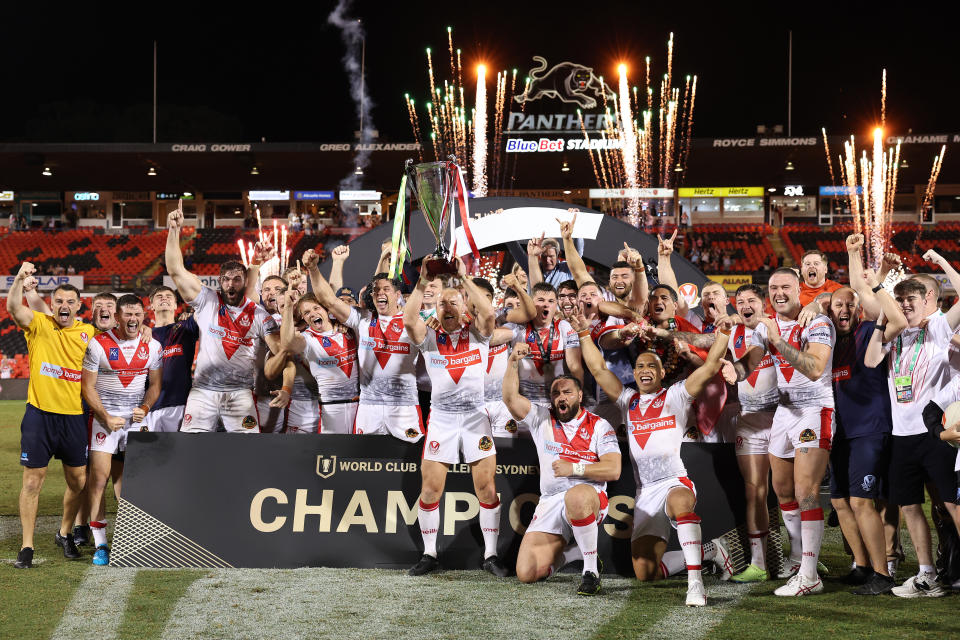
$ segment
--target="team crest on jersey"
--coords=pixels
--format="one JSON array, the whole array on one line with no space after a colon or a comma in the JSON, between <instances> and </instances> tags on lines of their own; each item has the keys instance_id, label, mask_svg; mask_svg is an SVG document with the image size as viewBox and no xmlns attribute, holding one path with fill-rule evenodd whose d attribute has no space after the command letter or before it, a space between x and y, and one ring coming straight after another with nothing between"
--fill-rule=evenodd
<instances>
[{"instance_id":1,"label":"team crest on jersey","mask_svg":"<svg viewBox=\"0 0 960 640\"><path fill-rule=\"evenodd\" d=\"M400 322L395 320L395 321L391 322L389 330L396 332L400 332L403 328L401 323Z\"/></svg>"},{"instance_id":2,"label":"team crest on jersey","mask_svg":"<svg viewBox=\"0 0 960 640\"><path fill-rule=\"evenodd\" d=\"M684 439L685 438L689 440L698 440L699 436L699 430L694 426L690 426L687 430L684 435Z\"/></svg>"},{"instance_id":3,"label":"team crest on jersey","mask_svg":"<svg viewBox=\"0 0 960 640\"><path fill-rule=\"evenodd\" d=\"M192 420L192 415L190 414L185 414L184 416L183 423L186 424L190 424Z\"/></svg>"},{"instance_id":4,"label":"team crest on jersey","mask_svg":"<svg viewBox=\"0 0 960 640\"><path fill-rule=\"evenodd\" d=\"M106 434L102 432L98 432L96 435L96 440L98 445L102 445L106 438Z\"/></svg>"},{"instance_id":5,"label":"team crest on jersey","mask_svg":"<svg viewBox=\"0 0 960 640\"><path fill-rule=\"evenodd\" d=\"M110 361L119 361L119 348L112 347L109 348L108 359Z\"/></svg>"},{"instance_id":6,"label":"team crest on jersey","mask_svg":"<svg viewBox=\"0 0 960 640\"><path fill-rule=\"evenodd\" d=\"M489 451L493 446L493 442L491 438L487 436L482 436L479 441L478 446L481 451Z\"/></svg>"},{"instance_id":7,"label":"team crest on jersey","mask_svg":"<svg viewBox=\"0 0 960 640\"><path fill-rule=\"evenodd\" d=\"M429 447L430 451L432 454L436 454L438 452L439 448L439 442L434 440L429 442Z\"/></svg>"},{"instance_id":8,"label":"team crest on jersey","mask_svg":"<svg viewBox=\"0 0 960 640\"><path fill-rule=\"evenodd\" d=\"M244 429L254 429L257 425L257 421L252 415L248 415L243 418L241 425Z\"/></svg>"},{"instance_id":9,"label":"team crest on jersey","mask_svg":"<svg viewBox=\"0 0 960 640\"><path fill-rule=\"evenodd\" d=\"M518 432L518 425L515 419L509 419L505 425L505 429L507 432L512 434Z\"/></svg>"},{"instance_id":10,"label":"team crest on jersey","mask_svg":"<svg viewBox=\"0 0 960 640\"><path fill-rule=\"evenodd\" d=\"M737 436L735 446L736 450L741 450L743 446L743 440L742 436Z\"/></svg>"},{"instance_id":11,"label":"team crest on jersey","mask_svg":"<svg viewBox=\"0 0 960 640\"><path fill-rule=\"evenodd\" d=\"M665 399L661 397L657 399L653 402L652 407L656 409L661 407L664 405Z\"/></svg>"},{"instance_id":12,"label":"team crest on jersey","mask_svg":"<svg viewBox=\"0 0 960 640\"><path fill-rule=\"evenodd\" d=\"M85 332L81 332L80 335L81 340L85 343L89 342L89 337L87 333Z\"/></svg>"},{"instance_id":13,"label":"team crest on jersey","mask_svg":"<svg viewBox=\"0 0 960 640\"><path fill-rule=\"evenodd\" d=\"M137 353L136 357L139 359L144 359L148 358L149 353L147 348L145 345L141 345L141 346Z\"/></svg>"},{"instance_id":14,"label":"team crest on jersey","mask_svg":"<svg viewBox=\"0 0 960 640\"><path fill-rule=\"evenodd\" d=\"M149 430L148 426L144 425L142 425L139 430L141 432L148 432Z\"/></svg>"},{"instance_id":15,"label":"team crest on jersey","mask_svg":"<svg viewBox=\"0 0 960 640\"><path fill-rule=\"evenodd\" d=\"M242 315L238 318L237 323L242 326L247 327L251 326L251 318L246 315Z\"/></svg>"},{"instance_id":16,"label":"team crest on jersey","mask_svg":"<svg viewBox=\"0 0 960 640\"><path fill-rule=\"evenodd\" d=\"M415 429L411 427L412 428L408 428L405 432L406 437L413 439L417 437L418 433L419 432Z\"/></svg>"},{"instance_id":17,"label":"team crest on jersey","mask_svg":"<svg viewBox=\"0 0 960 640\"><path fill-rule=\"evenodd\" d=\"M811 429L804 429L799 436L799 440L804 443L813 441L817 438L815 432Z\"/></svg>"}]
</instances>

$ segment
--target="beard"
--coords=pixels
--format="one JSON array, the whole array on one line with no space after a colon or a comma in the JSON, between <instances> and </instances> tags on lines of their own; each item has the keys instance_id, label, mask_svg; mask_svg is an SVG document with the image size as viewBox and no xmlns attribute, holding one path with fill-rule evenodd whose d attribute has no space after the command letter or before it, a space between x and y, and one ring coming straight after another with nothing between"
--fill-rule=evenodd
<instances>
[{"instance_id":1,"label":"beard","mask_svg":"<svg viewBox=\"0 0 960 640\"><path fill-rule=\"evenodd\" d=\"M553 403L553 409L554 415L559 422L568 422L578 414L580 410L580 402L576 402L566 406L566 410L562 412L557 403Z\"/></svg>"}]
</instances>

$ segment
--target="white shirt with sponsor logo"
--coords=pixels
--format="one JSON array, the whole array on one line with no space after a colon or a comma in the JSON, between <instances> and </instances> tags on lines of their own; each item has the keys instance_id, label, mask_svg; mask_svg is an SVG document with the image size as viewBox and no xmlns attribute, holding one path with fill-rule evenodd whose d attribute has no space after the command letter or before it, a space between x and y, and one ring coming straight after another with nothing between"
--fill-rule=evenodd
<instances>
[{"instance_id":1,"label":"white shirt with sponsor logo","mask_svg":"<svg viewBox=\"0 0 960 640\"><path fill-rule=\"evenodd\" d=\"M566 320L555 320L550 326L535 330L531 322L524 325L507 324L514 332L512 344L527 342L530 348L529 355L519 362L519 389L521 394L533 403L549 407L549 386L556 377L563 374L565 362L565 349L581 346L577 334Z\"/></svg>"},{"instance_id":2,"label":"white shirt with sponsor logo","mask_svg":"<svg viewBox=\"0 0 960 640\"><path fill-rule=\"evenodd\" d=\"M522 421L529 430L537 448L540 471L540 488L542 497L563 493L577 484L588 484L596 487L598 491L606 491L606 482L592 481L582 477L555 477L552 465L555 460L562 459L575 463L591 464L597 462L599 457L611 453L621 453L615 430L606 420L582 409L577 416L568 422L562 423L554 419L550 409L531 403L531 410Z\"/></svg>"},{"instance_id":3,"label":"white shirt with sponsor logo","mask_svg":"<svg viewBox=\"0 0 960 640\"><path fill-rule=\"evenodd\" d=\"M246 298L240 306L234 307L222 302L218 292L205 286L194 300L188 302L195 310L195 319L200 329L200 344L192 387L216 392L235 391L252 388L255 376L255 355L258 339L279 332L279 326L266 310Z\"/></svg>"},{"instance_id":4,"label":"white shirt with sponsor logo","mask_svg":"<svg viewBox=\"0 0 960 640\"><path fill-rule=\"evenodd\" d=\"M744 380L737 383L738 396L741 407L741 413L753 413L763 411L773 411L778 404L779 396L777 372L771 355L766 353L755 370ZM728 348L734 361L739 361L752 346L751 340L754 330L741 324L735 327L730 337Z\"/></svg>"},{"instance_id":5,"label":"white shirt with sponsor logo","mask_svg":"<svg viewBox=\"0 0 960 640\"><path fill-rule=\"evenodd\" d=\"M922 416L923 410L930 401L936 399L941 390L949 385L953 372L948 363L949 353L948 346L953 334L945 315L933 313L928 319L925 328L906 328L898 338L883 346L884 352L890 354L887 358L888 376L888 386L892 411L893 436L915 435L927 433ZM916 353L916 362L913 366L911 388L913 399L907 403L898 401L896 378L908 376ZM922 334L922 342L917 346L918 340Z\"/></svg>"},{"instance_id":6,"label":"white shirt with sponsor logo","mask_svg":"<svg viewBox=\"0 0 960 640\"><path fill-rule=\"evenodd\" d=\"M421 352L427 372L431 381L431 408L454 413L472 413L484 407L484 382L486 373L490 336L481 336L474 325L468 325L450 334L427 327L424 342L416 346Z\"/></svg>"},{"instance_id":7,"label":"white shirt with sponsor logo","mask_svg":"<svg viewBox=\"0 0 960 640\"><path fill-rule=\"evenodd\" d=\"M162 346L158 341L151 339L149 343L143 343L139 335L131 340L121 340L113 330L96 335L88 344L83 361L83 369L97 374L95 388L106 412L114 416L129 418L134 410L142 403L146 388L147 372L162 368Z\"/></svg>"},{"instance_id":8,"label":"white shirt with sponsor logo","mask_svg":"<svg viewBox=\"0 0 960 640\"><path fill-rule=\"evenodd\" d=\"M936 395L934 402L945 412L950 405L956 402L960 402L960 377L953 377ZM960 451L958 451L954 470L960 473Z\"/></svg>"},{"instance_id":9,"label":"white shirt with sponsor logo","mask_svg":"<svg viewBox=\"0 0 960 640\"><path fill-rule=\"evenodd\" d=\"M307 361L318 386L321 398L325 402L349 400L358 397L358 378L357 341L352 333L340 333L335 331L319 332L309 328L301 333L305 341L305 348L301 356Z\"/></svg>"},{"instance_id":10,"label":"white shirt with sponsor logo","mask_svg":"<svg viewBox=\"0 0 960 640\"><path fill-rule=\"evenodd\" d=\"M773 347L769 345L766 325L760 323L751 335L750 344L761 347L771 356L777 373L780 403L787 406L833 408L834 402L832 383L832 352L836 342L836 331L830 319L823 315L816 315L806 327L801 328L796 321L785 321L776 316L775 320L779 328L780 334L792 346L802 352L808 343L822 344L831 348L822 375L814 381L798 371Z\"/></svg>"},{"instance_id":11,"label":"white shirt with sponsor logo","mask_svg":"<svg viewBox=\"0 0 960 640\"><path fill-rule=\"evenodd\" d=\"M680 455L680 448L690 415L690 410L694 399L685 389L685 381L681 380L655 393L643 394L633 389L624 388L617 400L627 431L637 490L638 494L644 485L668 478L686 476L686 470Z\"/></svg>"},{"instance_id":12,"label":"white shirt with sponsor logo","mask_svg":"<svg viewBox=\"0 0 960 640\"><path fill-rule=\"evenodd\" d=\"M354 331L358 341L358 352L360 392L360 402L373 405L407 406L418 405L416 374L416 365L419 355L404 327L402 312L390 318L377 318L370 312L353 308L345 324Z\"/></svg>"}]
</instances>

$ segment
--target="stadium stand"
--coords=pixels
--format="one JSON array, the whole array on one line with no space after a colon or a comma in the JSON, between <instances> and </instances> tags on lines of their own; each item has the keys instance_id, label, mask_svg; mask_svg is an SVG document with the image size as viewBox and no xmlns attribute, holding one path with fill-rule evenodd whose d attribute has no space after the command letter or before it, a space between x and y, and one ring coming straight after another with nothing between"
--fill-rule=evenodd
<instances>
[{"instance_id":1,"label":"stadium stand","mask_svg":"<svg viewBox=\"0 0 960 640\"><path fill-rule=\"evenodd\" d=\"M711 249L732 253L733 262L732 273L752 273L758 271L775 256L775 252L766 236L772 232L772 228L765 224L705 224L695 225L685 233L685 245L689 255L689 249L698 236L702 236Z\"/></svg>"}]
</instances>

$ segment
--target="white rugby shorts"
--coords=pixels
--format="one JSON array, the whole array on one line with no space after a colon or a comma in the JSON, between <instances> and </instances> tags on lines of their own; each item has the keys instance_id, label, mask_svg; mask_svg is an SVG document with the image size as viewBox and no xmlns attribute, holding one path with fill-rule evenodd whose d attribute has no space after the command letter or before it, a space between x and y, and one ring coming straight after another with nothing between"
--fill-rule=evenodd
<instances>
[{"instance_id":1,"label":"white rugby shorts","mask_svg":"<svg viewBox=\"0 0 960 640\"><path fill-rule=\"evenodd\" d=\"M181 425L185 411L185 405L178 405L149 410L143 422L147 424L149 431L160 432L176 432L180 430Z\"/></svg>"},{"instance_id":2,"label":"white rugby shorts","mask_svg":"<svg viewBox=\"0 0 960 640\"><path fill-rule=\"evenodd\" d=\"M259 433L257 413L252 390L214 391L195 388L190 391L185 408L181 432L216 432L219 418L227 432L250 433Z\"/></svg>"},{"instance_id":3,"label":"white rugby shorts","mask_svg":"<svg viewBox=\"0 0 960 640\"><path fill-rule=\"evenodd\" d=\"M768 452L777 457L787 459L794 457L796 448L818 448L830 451L835 427L835 417L833 408L811 406L812 407L799 407L781 404L776 409L771 428Z\"/></svg>"},{"instance_id":4,"label":"white rugby shorts","mask_svg":"<svg viewBox=\"0 0 960 640\"><path fill-rule=\"evenodd\" d=\"M508 409L502 400L486 401L485 407L491 426L493 437L514 438L518 437L519 427L520 421L513 418Z\"/></svg>"},{"instance_id":5,"label":"white rugby shorts","mask_svg":"<svg viewBox=\"0 0 960 640\"><path fill-rule=\"evenodd\" d=\"M525 532L540 532L558 535L562 536L567 542L573 538L573 530L566 512L565 498L566 492L541 497L530 523ZM596 520L597 526L601 525L607 514L609 505L606 493L591 485L587 485L597 489L599 500L599 513Z\"/></svg>"},{"instance_id":6,"label":"white rugby shorts","mask_svg":"<svg viewBox=\"0 0 960 640\"><path fill-rule=\"evenodd\" d=\"M269 404L272 400L273 396L266 396L266 397L254 395L258 422L261 433L278 433L283 430L284 422L286 415L286 408L271 407Z\"/></svg>"},{"instance_id":7,"label":"white rugby shorts","mask_svg":"<svg viewBox=\"0 0 960 640\"><path fill-rule=\"evenodd\" d=\"M130 417L126 418L124 427L116 431L110 431L94 417L91 424L90 445L90 451L96 451L113 454L125 451L127 440L127 432L132 431L152 431L147 422L131 423Z\"/></svg>"},{"instance_id":8,"label":"white rugby shorts","mask_svg":"<svg viewBox=\"0 0 960 640\"><path fill-rule=\"evenodd\" d=\"M464 462L471 463L496 454L490 420L485 409L477 409L467 413L454 413L432 407L429 418L423 453L423 459L449 464L459 463L462 452Z\"/></svg>"},{"instance_id":9,"label":"white rugby shorts","mask_svg":"<svg viewBox=\"0 0 960 640\"><path fill-rule=\"evenodd\" d=\"M291 399L286 411L284 426L282 431L286 433L316 433L320 420L320 411L319 400L315 399L309 400L305 400Z\"/></svg>"},{"instance_id":10,"label":"white rugby shorts","mask_svg":"<svg viewBox=\"0 0 960 640\"><path fill-rule=\"evenodd\" d=\"M409 442L417 442L424 436L424 430L420 405L390 405L368 404L361 402L358 407L353 433L365 435L391 435L401 440Z\"/></svg>"},{"instance_id":11,"label":"white rugby shorts","mask_svg":"<svg viewBox=\"0 0 960 640\"><path fill-rule=\"evenodd\" d=\"M633 517L633 530L631 539L635 540L644 536L654 536L669 541L671 528L676 528L676 522L667 515L666 509L667 497L674 488L682 487L691 490L696 496L696 490L692 481L685 477L678 477L666 478L656 482L644 485L636 496Z\"/></svg>"},{"instance_id":12,"label":"white rugby shorts","mask_svg":"<svg viewBox=\"0 0 960 640\"><path fill-rule=\"evenodd\" d=\"M320 434L349 434L353 433L359 404L358 402L344 402L346 403L325 404L321 403L320 412Z\"/></svg>"},{"instance_id":13,"label":"white rugby shorts","mask_svg":"<svg viewBox=\"0 0 960 640\"><path fill-rule=\"evenodd\" d=\"M774 417L774 411L759 411L755 412L742 412L735 420L735 449L737 455L767 455L769 451L772 424Z\"/></svg>"}]
</instances>

